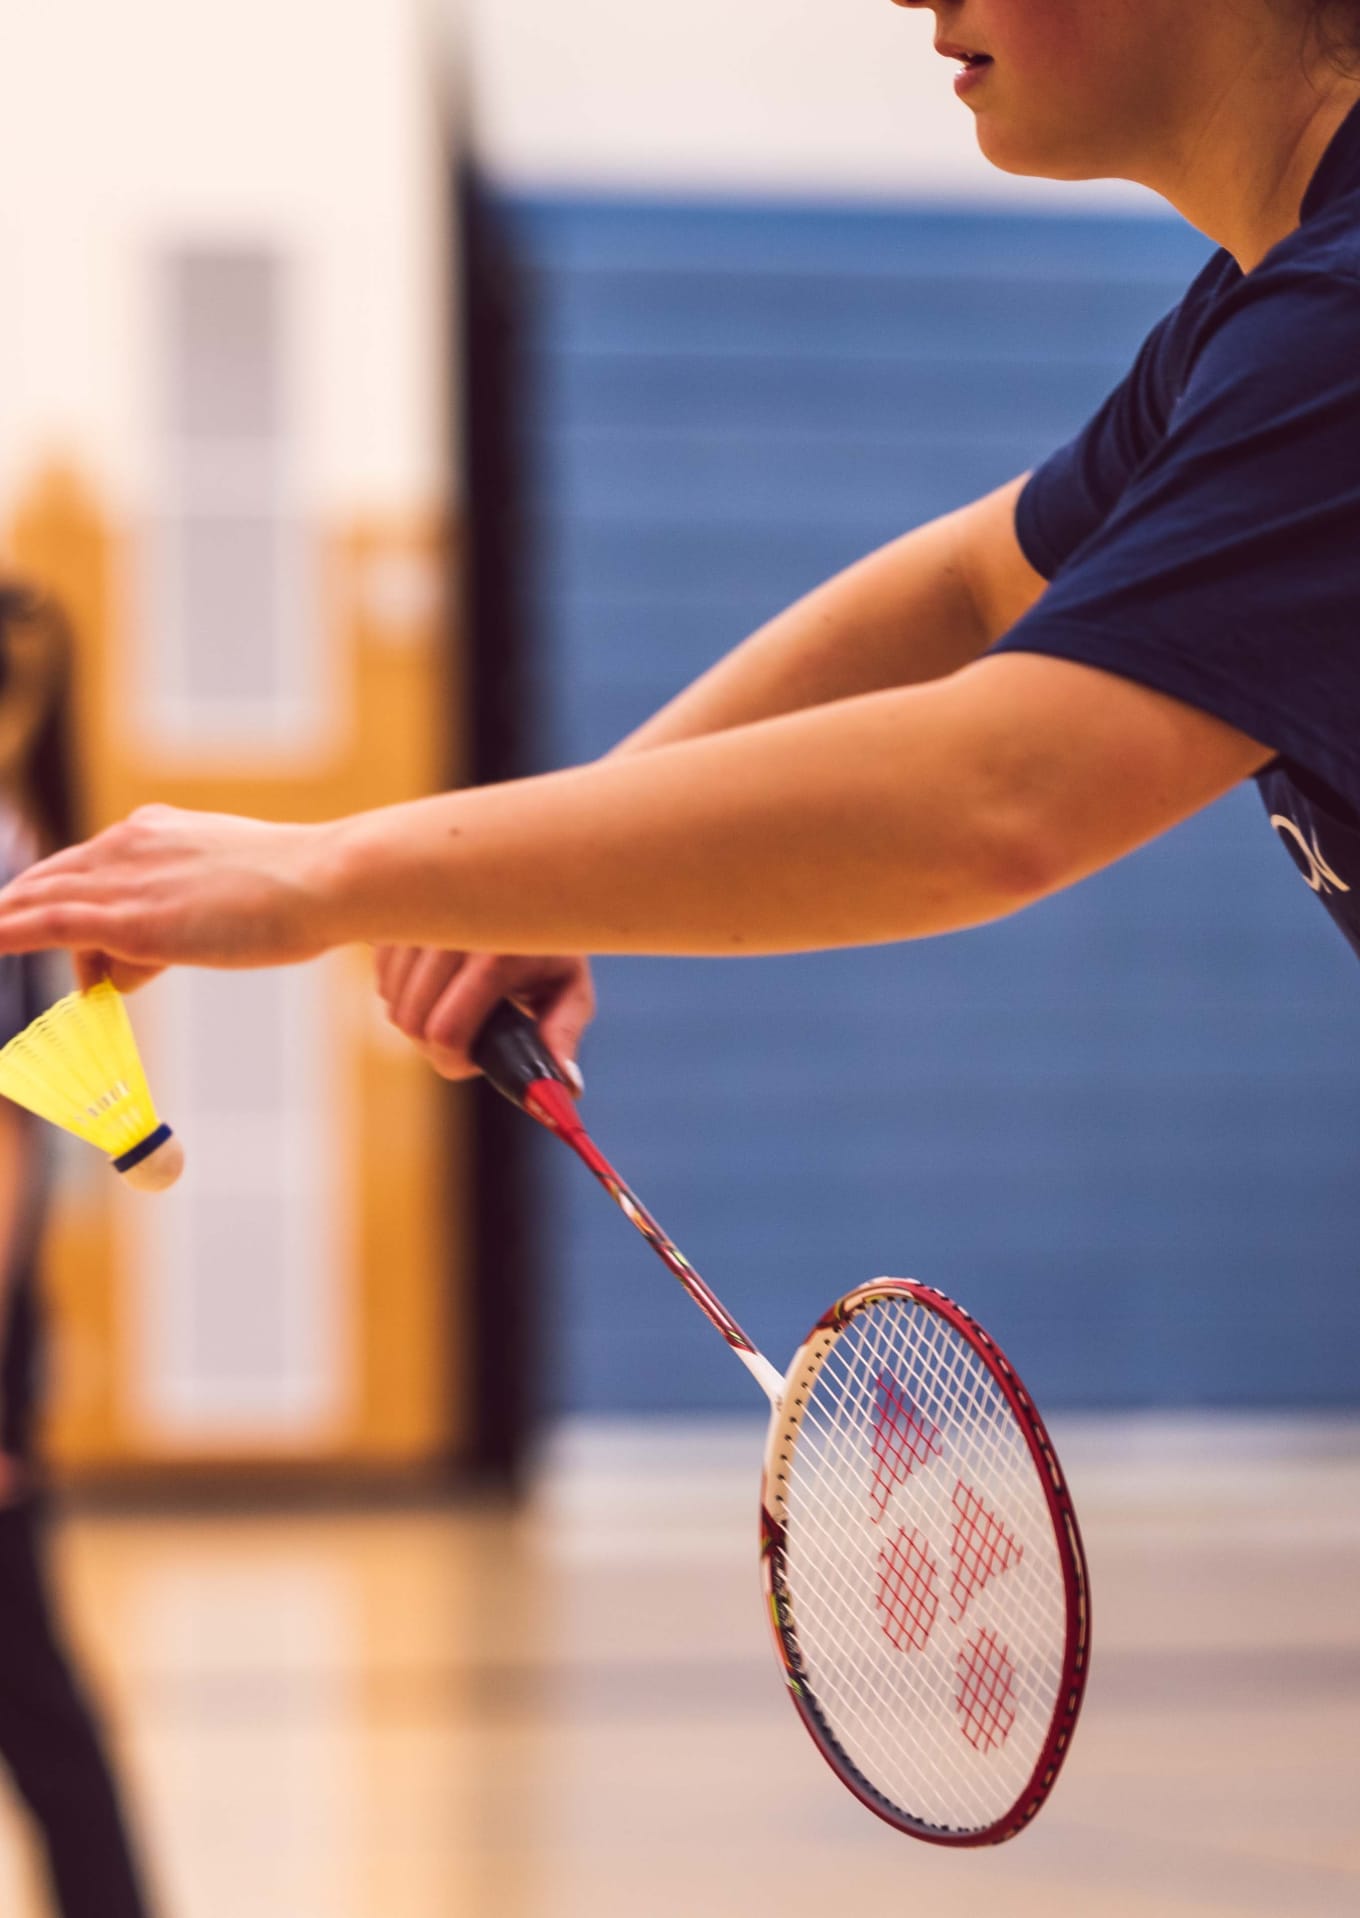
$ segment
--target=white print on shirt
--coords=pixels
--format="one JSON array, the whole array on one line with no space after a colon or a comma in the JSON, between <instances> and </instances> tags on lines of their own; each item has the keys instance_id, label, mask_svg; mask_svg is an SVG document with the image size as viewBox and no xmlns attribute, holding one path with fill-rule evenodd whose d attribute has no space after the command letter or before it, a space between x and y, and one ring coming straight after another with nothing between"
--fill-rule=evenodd
<instances>
[{"instance_id":1,"label":"white print on shirt","mask_svg":"<svg viewBox=\"0 0 1360 1918\"><path fill-rule=\"evenodd\" d=\"M1315 832L1310 843L1292 819L1280 814L1272 814L1270 822L1279 833L1289 835L1298 847L1306 866L1300 868L1306 882L1315 893L1328 894L1334 891L1347 894L1351 889L1328 865L1318 844Z\"/></svg>"}]
</instances>

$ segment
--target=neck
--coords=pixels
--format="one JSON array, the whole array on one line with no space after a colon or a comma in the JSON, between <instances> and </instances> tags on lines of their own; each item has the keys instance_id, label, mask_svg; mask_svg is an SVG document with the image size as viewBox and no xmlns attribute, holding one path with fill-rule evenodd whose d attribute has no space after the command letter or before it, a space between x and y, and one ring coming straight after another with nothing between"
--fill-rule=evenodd
<instances>
[{"instance_id":1,"label":"neck","mask_svg":"<svg viewBox=\"0 0 1360 1918\"><path fill-rule=\"evenodd\" d=\"M1303 196L1330 142L1360 97L1360 79L1344 78L1322 63L1298 72L1294 85L1282 85L1277 63L1259 71L1242 68L1210 96L1207 110L1201 93L1194 121L1187 119L1185 134L1167 141L1158 161L1140 176L1199 230L1233 255L1244 273L1249 273L1273 247L1298 227Z\"/></svg>"}]
</instances>

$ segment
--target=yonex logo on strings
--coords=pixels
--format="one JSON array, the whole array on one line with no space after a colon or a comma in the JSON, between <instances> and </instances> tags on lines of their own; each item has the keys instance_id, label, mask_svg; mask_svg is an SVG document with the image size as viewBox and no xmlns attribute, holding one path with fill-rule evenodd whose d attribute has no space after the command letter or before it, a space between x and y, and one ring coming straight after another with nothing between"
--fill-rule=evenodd
<instances>
[{"instance_id":1,"label":"yonex logo on strings","mask_svg":"<svg viewBox=\"0 0 1360 1918\"><path fill-rule=\"evenodd\" d=\"M923 1534L900 1527L879 1553L875 1599L885 1637L902 1654L923 1653L933 1635L941 1598L938 1565ZM950 1617L961 1625L972 1600L993 1579L1011 1570L1023 1557L1023 1548L974 1488L959 1477L952 1493ZM957 1652L958 1687L955 1700L961 1734L981 1753L1004 1745L1016 1719L1016 1674L1008 1649L992 1631L983 1629ZM894 1488L944 1453L939 1429L923 1417L893 1375L884 1373L877 1381L873 1442L875 1473L870 1495L873 1524L881 1523Z\"/></svg>"},{"instance_id":2,"label":"yonex logo on strings","mask_svg":"<svg viewBox=\"0 0 1360 1918\"><path fill-rule=\"evenodd\" d=\"M942 1451L938 1429L925 1423L897 1379L887 1372L877 1379L872 1447L875 1461L875 1476L870 1496L876 1523L882 1518L893 1490L905 1481L916 1464L923 1465Z\"/></svg>"},{"instance_id":3,"label":"yonex logo on strings","mask_svg":"<svg viewBox=\"0 0 1360 1918\"><path fill-rule=\"evenodd\" d=\"M1320 848L1316 833L1307 839L1297 823L1285 815L1272 814L1270 822L1284 840L1306 882L1315 893L1326 895L1333 892L1348 893L1351 889L1328 864Z\"/></svg>"},{"instance_id":4,"label":"yonex logo on strings","mask_svg":"<svg viewBox=\"0 0 1360 1918\"><path fill-rule=\"evenodd\" d=\"M885 1614L884 1633L902 1649L925 1649L939 1604L938 1569L923 1535L901 1528L879 1554L878 1608ZM1023 1548L972 1487L959 1479L951 1499L954 1515L950 1553L953 1569L950 1593L952 1621L962 1623L971 1602L992 1579L1011 1569L1023 1559Z\"/></svg>"}]
</instances>

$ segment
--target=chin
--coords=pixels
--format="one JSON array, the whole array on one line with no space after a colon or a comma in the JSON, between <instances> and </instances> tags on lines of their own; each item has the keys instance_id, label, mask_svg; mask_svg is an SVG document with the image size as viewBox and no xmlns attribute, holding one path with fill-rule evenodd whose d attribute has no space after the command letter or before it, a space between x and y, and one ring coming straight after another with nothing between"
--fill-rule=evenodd
<instances>
[{"instance_id":1,"label":"chin","mask_svg":"<svg viewBox=\"0 0 1360 1918\"><path fill-rule=\"evenodd\" d=\"M998 170L1011 175L1065 181L1082 181L1115 177L1110 161L1098 160L1088 153L1075 152L1070 141L1025 134L997 126L980 115L977 126L978 147L984 158Z\"/></svg>"}]
</instances>

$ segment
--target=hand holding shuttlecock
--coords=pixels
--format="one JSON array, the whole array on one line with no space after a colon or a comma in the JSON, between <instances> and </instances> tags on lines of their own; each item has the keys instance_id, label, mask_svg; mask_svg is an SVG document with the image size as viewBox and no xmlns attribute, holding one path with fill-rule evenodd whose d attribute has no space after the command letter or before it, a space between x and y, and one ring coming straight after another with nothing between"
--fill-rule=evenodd
<instances>
[{"instance_id":1,"label":"hand holding shuttlecock","mask_svg":"<svg viewBox=\"0 0 1360 1918\"><path fill-rule=\"evenodd\" d=\"M0 1095L105 1151L129 1185L143 1191L160 1191L175 1183L183 1169L184 1151L171 1129L157 1118L122 995L107 981L61 999L0 1050Z\"/></svg>"}]
</instances>

